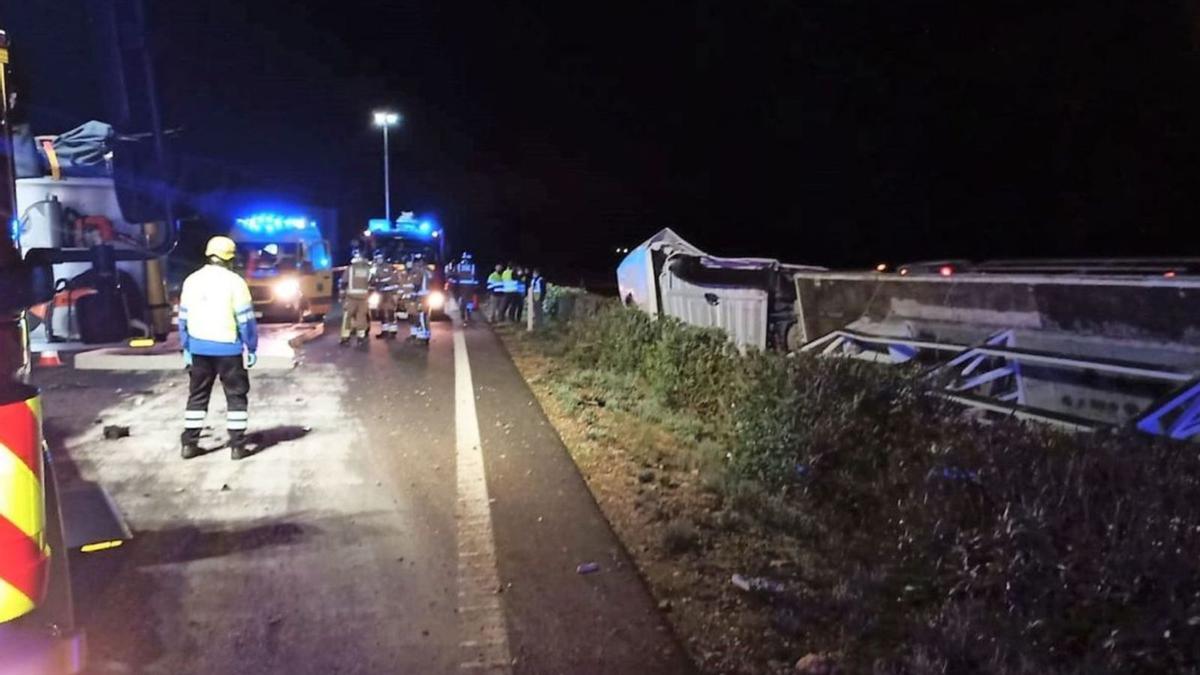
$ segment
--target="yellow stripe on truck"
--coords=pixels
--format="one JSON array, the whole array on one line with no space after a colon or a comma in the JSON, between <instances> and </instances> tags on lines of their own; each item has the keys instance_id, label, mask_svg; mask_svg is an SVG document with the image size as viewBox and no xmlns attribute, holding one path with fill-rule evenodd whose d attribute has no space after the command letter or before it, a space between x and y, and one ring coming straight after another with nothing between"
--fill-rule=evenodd
<instances>
[{"instance_id":1,"label":"yellow stripe on truck","mask_svg":"<svg viewBox=\"0 0 1200 675\"><path fill-rule=\"evenodd\" d=\"M4 444L0 443L0 487L0 517L9 521L28 537L37 538L41 537L44 518L44 503L42 497L40 479Z\"/></svg>"},{"instance_id":2,"label":"yellow stripe on truck","mask_svg":"<svg viewBox=\"0 0 1200 675\"><path fill-rule=\"evenodd\" d=\"M42 476L43 467L40 401L35 395L27 399L0 404L0 623L22 616L35 608L45 595L47 565L49 554L45 540L45 512Z\"/></svg>"},{"instance_id":3,"label":"yellow stripe on truck","mask_svg":"<svg viewBox=\"0 0 1200 675\"><path fill-rule=\"evenodd\" d=\"M37 606L30 598L0 577L0 624L21 616L33 610Z\"/></svg>"}]
</instances>

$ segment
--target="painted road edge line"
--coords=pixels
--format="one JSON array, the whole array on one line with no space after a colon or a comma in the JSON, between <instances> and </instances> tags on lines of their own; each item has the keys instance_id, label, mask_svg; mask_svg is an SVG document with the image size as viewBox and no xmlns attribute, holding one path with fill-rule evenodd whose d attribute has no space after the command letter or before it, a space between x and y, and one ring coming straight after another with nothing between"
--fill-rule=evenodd
<instances>
[{"instance_id":1,"label":"painted road edge line","mask_svg":"<svg viewBox=\"0 0 1200 675\"><path fill-rule=\"evenodd\" d=\"M455 509L458 568L457 581L462 658L459 669L500 673L512 673L512 663L504 614L499 595L500 587L481 441L475 403L475 395L465 337L461 328L456 326L453 333L454 350L457 496Z\"/></svg>"}]
</instances>

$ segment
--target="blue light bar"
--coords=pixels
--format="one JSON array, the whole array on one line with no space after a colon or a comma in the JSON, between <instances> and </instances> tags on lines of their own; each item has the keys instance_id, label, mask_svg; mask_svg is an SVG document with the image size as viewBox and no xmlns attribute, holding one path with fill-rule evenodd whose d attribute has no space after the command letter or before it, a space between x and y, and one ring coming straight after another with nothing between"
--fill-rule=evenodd
<instances>
[{"instance_id":1,"label":"blue light bar","mask_svg":"<svg viewBox=\"0 0 1200 675\"><path fill-rule=\"evenodd\" d=\"M378 234L403 237L420 240L429 240L440 236L441 231L435 228L429 220L418 222L406 214L392 222L382 218L376 218L368 220L367 234L372 235Z\"/></svg>"},{"instance_id":2,"label":"blue light bar","mask_svg":"<svg viewBox=\"0 0 1200 675\"><path fill-rule=\"evenodd\" d=\"M318 223L301 216L286 216L270 213L258 213L242 218L237 218L236 223L244 232L269 235L287 231L298 231L315 230Z\"/></svg>"}]
</instances>

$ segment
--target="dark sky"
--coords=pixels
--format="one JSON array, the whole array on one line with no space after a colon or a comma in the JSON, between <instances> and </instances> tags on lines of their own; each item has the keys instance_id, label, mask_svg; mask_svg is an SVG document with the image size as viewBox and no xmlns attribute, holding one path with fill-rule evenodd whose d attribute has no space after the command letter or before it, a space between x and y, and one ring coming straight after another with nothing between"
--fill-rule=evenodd
<instances>
[{"instance_id":1,"label":"dark sky","mask_svg":"<svg viewBox=\"0 0 1200 675\"><path fill-rule=\"evenodd\" d=\"M716 253L760 255L833 266L925 258L1065 255L1200 254L1194 225L1200 221L1200 88L1195 1L946 1L764 0L628 3L396 1L152 0L152 35L169 123L187 128L179 153L192 174L222 174L237 184L272 186L338 208L346 234L382 212L381 139L369 120L373 107L392 106L407 118L393 138L393 207L436 213L457 242L485 257L518 255L560 271L612 266L612 247L635 243L666 225ZM34 79L37 131L58 131L100 111L94 76L88 73L88 26L68 8L81 0L0 0L0 15Z\"/></svg>"}]
</instances>

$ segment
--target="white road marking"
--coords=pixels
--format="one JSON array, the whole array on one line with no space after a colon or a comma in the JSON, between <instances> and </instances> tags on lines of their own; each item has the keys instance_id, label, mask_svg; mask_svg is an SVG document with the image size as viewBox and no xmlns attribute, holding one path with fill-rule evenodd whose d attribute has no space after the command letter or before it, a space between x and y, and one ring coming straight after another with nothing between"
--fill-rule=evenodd
<instances>
[{"instance_id":1,"label":"white road marking","mask_svg":"<svg viewBox=\"0 0 1200 675\"><path fill-rule=\"evenodd\" d=\"M494 544L494 540L474 392L465 338L461 326L454 329L457 496L456 508L460 631L464 653L460 668L466 670L484 669L500 673L512 673L511 659L502 606L496 595L500 588Z\"/></svg>"}]
</instances>

